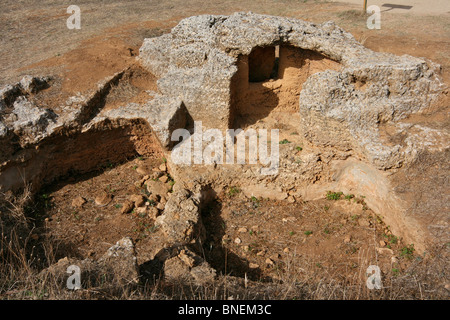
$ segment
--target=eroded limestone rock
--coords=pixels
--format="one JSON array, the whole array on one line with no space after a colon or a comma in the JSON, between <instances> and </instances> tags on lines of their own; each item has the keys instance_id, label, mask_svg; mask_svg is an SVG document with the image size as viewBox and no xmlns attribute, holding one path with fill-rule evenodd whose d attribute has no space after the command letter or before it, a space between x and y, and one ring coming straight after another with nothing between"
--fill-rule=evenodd
<instances>
[{"instance_id":1,"label":"eroded limestone rock","mask_svg":"<svg viewBox=\"0 0 450 320\"><path fill-rule=\"evenodd\" d=\"M233 88L234 77L238 72L240 57L249 55L253 50L275 46L288 46L303 50L311 50L339 63L342 67L338 70L326 70L311 75L302 87L299 104L301 119L299 126L307 139L313 144L357 154L365 158L378 168L383 169L395 168L411 160L410 154L400 145L391 146L380 139L379 124L398 121L429 106L443 89L439 76L440 66L426 60L405 55L401 56L369 50L356 41L352 35L330 22L319 25L295 19L247 13L237 13L229 16L202 15L182 20L170 33L158 38L146 39L140 50L140 61L151 72L159 76L158 86L163 95L170 97L180 97L193 119L202 121L204 126L216 128L229 128L234 119Z\"/></svg>"},{"instance_id":2,"label":"eroded limestone rock","mask_svg":"<svg viewBox=\"0 0 450 320\"><path fill-rule=\"evenodd\" d=\"M204 227L201 221L201 217L198 198L191 194L191 192L185 189L181 189L172 194L165 205L164 213L156 219L156 225L160 226L162 230L165 234L169 243L174 244L187 244L194 240L205 237Z\"/></svg>"}]
</instances>

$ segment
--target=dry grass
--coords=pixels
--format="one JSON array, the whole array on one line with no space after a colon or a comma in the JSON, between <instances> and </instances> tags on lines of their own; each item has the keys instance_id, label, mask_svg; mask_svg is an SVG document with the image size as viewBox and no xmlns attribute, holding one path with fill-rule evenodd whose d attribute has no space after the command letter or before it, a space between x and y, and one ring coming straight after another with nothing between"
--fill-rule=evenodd
<instances>
[{"instance_id":1,"label":"dry grass","mask_svg":"<svg viewBox=\"0 0 450 320\"><path fill-rule=\"evenodd\" d=\"M343 275L332 268L320 273L321 278L317 277L317 263L306 257L299 258L296 253L286 260L277 280L270 282L248 281L245 276L241 278L222 275L213 283L201 287L183 283L168 285L161 279L151 283L143 281L135 286L122 286L118 280L121 275L111 274L107 282L99 275L84 282L82 290L72 291L65 288L64 275L52 276L47 273L41 273L42 269L55 263L56 244L48 240L41 240L39 250L32 240L33 228L24 210L32 197L28 186L20 196L14 197L2 195L0 254L0 298L5 299L172 299L192 299L199 300L222 299L258 299L283 300L300 299L310 300L327 299L350 300L411 299L448 299L449 293L445 287L448 283L448 245L436 246L421 256L398 258L410 266L400 273L382 274L383 288L379 290L368 290L365 284L366 275L363 266L367 266L373 259L371 250L363 250L358 253L358 267ZM40 259L46 263L36 263Z\"/></svg>"}]
</instances>

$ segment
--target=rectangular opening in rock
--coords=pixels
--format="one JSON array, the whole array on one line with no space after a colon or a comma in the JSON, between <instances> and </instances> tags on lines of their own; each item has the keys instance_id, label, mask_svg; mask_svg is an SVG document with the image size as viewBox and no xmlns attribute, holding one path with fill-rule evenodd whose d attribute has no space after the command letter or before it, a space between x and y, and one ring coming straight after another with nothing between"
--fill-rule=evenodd
<instances>
[{"instance_id":1,"label":"rectangular opening in rock","mask_svg":"<svg viewBox=\"0 0 450 320\"><path fill-rule=\"evenodd\" d=\"M315 51L298 48L288 45L279 45L281 46L255 47L249 55L239 55L237 64L238 70L232 79L231 88L231 113L229 127L234 128L244 128L266 118L274 112L283 112L298 115L300 94L303 84L310 75L329 69L336 70L340 68L340 64Z\"/></svg>"},{"instance_id":2,"label":"rectangular opening in rock","mask_svg":"<svg viewBox=\"0 0 450 320\"><path fill-rule=\"evenodd\" d=\"M257 47L253 48L248 58L249 78L249 82L261 82L274 77L273 71L274 71L276 57L275 52L276 51L274 45L269 47Z\"/></svg>"}]
</instances>

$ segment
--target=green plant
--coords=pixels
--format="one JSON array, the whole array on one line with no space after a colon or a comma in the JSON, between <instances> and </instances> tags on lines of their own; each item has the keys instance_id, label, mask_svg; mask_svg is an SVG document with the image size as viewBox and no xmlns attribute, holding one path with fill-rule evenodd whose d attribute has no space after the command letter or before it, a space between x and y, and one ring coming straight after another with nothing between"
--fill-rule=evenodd
<instances>
[{"instance_id":1,"label":"green plant","mask_svg":"<svg viewBox=\"0 0 450 320\"><path fill-rule=\"evenodd\" d=\"M329 200L339 200L343 194L343 192L334 192L328 191L326 197Z\"/></svg>"},{"instance_id":2,"label":"green plant","mask_svg":"<svg viewBox=\"0 0 450 320\"><path fill-rule=\"evenodd\" d=\"M350 195L344 195L344 198L349 201L355 197L353 194L348 194Z\"/></svg>"},{"instance_id":3,"label":"green plant","mask_svg":"<svg viewBox=\"0 0 450 320\"><path fill-rule=\"evenodd\" d=\"M158 230L159 226L160 225L154 225L150 227L146 230L150 233L154 233Z\"/></svg>"},{"instance_id":4,"label":"green plant","mask_svg":"<svg viewBox=\"0 0 450 320\"><path fill-rule=\"evenodd\" d=\"M283 140L278 143L281 144L286 144L291 143L289 140L285 139L283 139Z\"/></svg>"},{"instance_id":5,"label":"green plant","mask_svg":"<svg viewBox=\"0 0 450 320\"><path fill-rule=\"evenodd\" d=\"M253 196L252 195L251 200L253 203L253 208L258 208L260 205L260 200L257 198Z\"/></svg>"},{"instance_id":6,"label":"green plant","mask_svg":"<svg viewBox=\"0 0 450 320\"><path fill-rule=\"evenodd\" d=\"M314 232L310 231L305 231L304 234L308 236L312 234Z\"/></svg>"},{"instance_id":7,"label":"green plant","mask_svg":"<svg viewBox=\"0 0 450 320\"><path fill-rule=\"evenodd\" d=\"M117 209L121 208L122 206L122 204L116 204L113 206Z\"/></svg>"},{"instance_id":8,"label":"green plant","mask_svg":"<svg viewBox=\"0 0 450 320\"><path fill-rule=\"evenodd\" d=\"M47 209L51 208L51 198L49 194L43 193L42 195L41 193L40 200L43 204L44 208Z\"/></svg>"},{"instance_id":9,"label":"green plant","mask_svg":"<svg viewBox=\"0 0 450 320\"><path fill-rule=\"evenodd\" d=\"M231 187L229 190L228 194L230 195L228 196L233 196L239 193L240 193L240 189L236 187Z\"/></svg>"},{"instance_id":10,"label":"green plant","mask_svg":"<svg viewBox=\"0 0 450 320\"><path fill-rule=\"evenodd\" d=\"M400 255L407 258L408 259L412 259L413 257L414 251L415 251L413 243L402 248L400 252Z\"/></svg>"},{"instance_id":11,"label":"green plant","mask_svg":"<svg viewBox=\"0 0 450 320\"><path fill-rule=\"evenodd\" d=\"M109 193L114 193L116 190L111 187L111 185L108 185L107 188L106 188Z\"/></svg>"},{"instance_id":12,"label":"green plant","mask_svg":"<svg viewBox=\"0 0 450 320\"><path fill-rule=\"evenodd\" d=\"M290 231L289 234L291 236L295 235L295 232L294 231Z\"/></svg>"},{"instance_id":13,"label":"green plant","mask_svg":"<svg viewBox=\"0 0 450 320\"><path fill-rule=\"evenodd\" d=\"M75 211L72 213L74 217L76 220L80 220L81 218L78 214L78 213L79 212Z\"/></svg>"},{"instance_id":14,"label":"green plant","mask_svg":"<svg viewBox=\"0 0 450 320\"><path fill-rule=\"evenodd\" d=\"M381 217L377 215L376 216L376 220L378 224L379 224L383 223L383 221Z\"/></svg>"},{"instance_id":15,"label":"green plant","mask_svg":"<svg viewBox=\"0 0 450 320\"><path fill-rule=\"evenodd\" d=\"M397 244L398 240L398 237L395 236L391 234L390 235L384 234L383 235L386 239L387 237L387 241L391 244Z\"/></svg>"},{"instance_id":16,"label":"green plant","mask_svg":"<svg viewBox=\"0 0 450 320\"><path fill-rule=\"evenodd\" d=\"M297 151L302 151L302 147L298 146L296 148Z\"/></svg>"}]
</instances>

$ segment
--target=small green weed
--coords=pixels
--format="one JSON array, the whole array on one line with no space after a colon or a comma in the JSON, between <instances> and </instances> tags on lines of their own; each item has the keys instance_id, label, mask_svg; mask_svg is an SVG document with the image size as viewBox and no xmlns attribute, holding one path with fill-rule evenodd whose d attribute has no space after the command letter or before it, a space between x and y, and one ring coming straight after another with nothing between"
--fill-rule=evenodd
<instances>
[{"instance_id":1,"label":"small green weed","mask_svg":"<svg viewBox=\"0 0 450 320\"><path fill-rule=\"evenodd\" d=\"M329 200L339 200L343 194L343 192L334 192L328 191L326 197Z\"/></svg>"}]
</instances>

